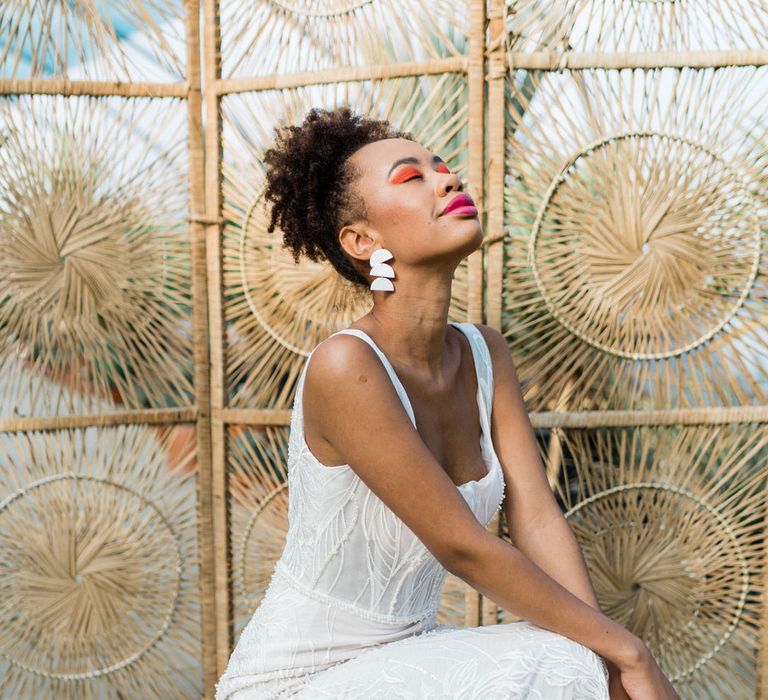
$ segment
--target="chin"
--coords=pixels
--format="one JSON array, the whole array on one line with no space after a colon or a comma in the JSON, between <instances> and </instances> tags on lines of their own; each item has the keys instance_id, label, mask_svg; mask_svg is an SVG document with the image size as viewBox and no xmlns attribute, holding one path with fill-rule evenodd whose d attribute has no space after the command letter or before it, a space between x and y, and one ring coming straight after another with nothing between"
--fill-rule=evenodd
<instances>
[{"instance_id":1,"label":"chin","mask_svg":"<svg viewBox=\"0 0 768 700\"><path fill-rule=\"evenodd\" d=\"M456 247L460 249L464 257L466 257L480 248L485 237L482 226L477 220L473 220L474 227L467 226L467 233L461 237L461 243Z\"/></svg>"}]
</instances>

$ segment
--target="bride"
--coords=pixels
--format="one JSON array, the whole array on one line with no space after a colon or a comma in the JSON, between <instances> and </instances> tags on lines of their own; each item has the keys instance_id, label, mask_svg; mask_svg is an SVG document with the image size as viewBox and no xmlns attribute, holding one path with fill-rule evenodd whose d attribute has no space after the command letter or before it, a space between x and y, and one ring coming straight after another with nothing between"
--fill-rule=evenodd
<instances>
[{"instance_id":1,"label":"bride","mask_svg":"<svg viewBox=\"0 0 768 700\"><path fill-rule=\"evenodd\" d=\"M642 641L600 611L580 549L548 485L505 339L497 330L479 323L447 323L453 275L460 262L481 246L483 232L474 203L442 159L386 123L341 110L312 110L301 125L278 130L275 145L266 153L267 199L272 204L270 232L278 225L294 258L326 259L341 276L373 294L371 311L315 347L304 364L294 399L288 457L289 525L285 547L262 602L244 630L217 685L216 700L239 700L276 697L369 699L496 698L673 700L678 697ZM435 623L440 590L449 571L519 618L518 622L463 629ZM503 507L513 545L492 534L484 526Z\"/></svg>"}]
</instances>

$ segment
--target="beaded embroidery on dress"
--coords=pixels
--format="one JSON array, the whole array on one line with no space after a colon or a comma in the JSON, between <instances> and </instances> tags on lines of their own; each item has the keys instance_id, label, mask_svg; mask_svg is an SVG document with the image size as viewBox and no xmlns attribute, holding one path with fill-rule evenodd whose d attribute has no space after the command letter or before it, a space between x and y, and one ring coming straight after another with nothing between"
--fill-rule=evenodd
<instances>
[{"instance_id":1,"label":"beaded embroidery on dress","mask_svg":"<svg viewBox=\"0 0 768 700\"><path fill-rule=\"evenodd\" d=\"M217 685L216 700L255 700L290 697L302 699L389 700L475 699L608 700L606 668L600 658L582 645L523 621L464 629L435 623L442 588L447 572L413 532L366 486L349 465L324 466L312 455L304 438L301 396L310 353L299 378L291 419L288 456L289 522L285 546L262 602L243 631ZM481 425L481 449L488 471L484 477L456 486L479 521L485 525L502 506L505 478L492 444L490 420L493 392L492 364L489 351L481 332L471 323L452 323L469 339L477 381L477 399ZM367 342L380 358L415 428L415 414L404 388L387 357L367 334L357 329L340 330Z\"/></svg>"}]
</instances>

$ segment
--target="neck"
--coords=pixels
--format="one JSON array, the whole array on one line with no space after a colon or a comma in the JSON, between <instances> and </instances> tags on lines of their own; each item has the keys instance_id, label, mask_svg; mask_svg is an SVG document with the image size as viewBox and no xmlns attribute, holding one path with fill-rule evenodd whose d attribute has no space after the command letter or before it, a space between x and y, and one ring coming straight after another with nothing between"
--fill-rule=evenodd
<instances>
[{"instance_id":1,"label":"neck","mask_svg":"<svg viewBox=\"0 0 768 700\"><path fill-rule=\"evenodd\" d=\"M436 377L442 372L444 363L453 272L437 274L433 270L428 277L411 275L408 280L400 279L395 282L395 292L374 291L374 308L360 322L371 328L377 337L377 342L388 357L416 370L422 371Z\"/></svg>"}]
</instances>

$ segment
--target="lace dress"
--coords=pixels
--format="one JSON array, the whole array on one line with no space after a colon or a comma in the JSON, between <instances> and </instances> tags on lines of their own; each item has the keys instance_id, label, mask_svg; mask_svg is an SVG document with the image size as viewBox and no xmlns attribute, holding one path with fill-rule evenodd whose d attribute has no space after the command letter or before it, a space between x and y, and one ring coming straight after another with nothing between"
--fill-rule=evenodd
<instances>
[{"instance_id":1,"label":"lace dress","mask_svg":"<svg viewBox=\"0 0 768 700\"><path fill-rule=\"evenodd\" d=\"M288 462L289 524L285 546L262 602L243 631L217 686L216 700L251 700L288 697L309 700L323 698L373 700L479 699L608 700L607 675L602 660L587 647L523 621L481 627L459 628L435 623L446 570L407 526L366 486L349 465L323 466L311 453L304 439L301 395L310 353L299 379L291 419ZM490 421L493 385L491 357L481 332L472 323L453 323L469 339L477 378L477 399L482 430L481 449L488 471L484 477L456 486L480 522L486 525L500 508L504 493L504 475L492 444ZM410 401L390 362L370 337L358 329L342 329L368 343L382 361L415 427L415 417Z\"/></svg>"}]
</instances>

